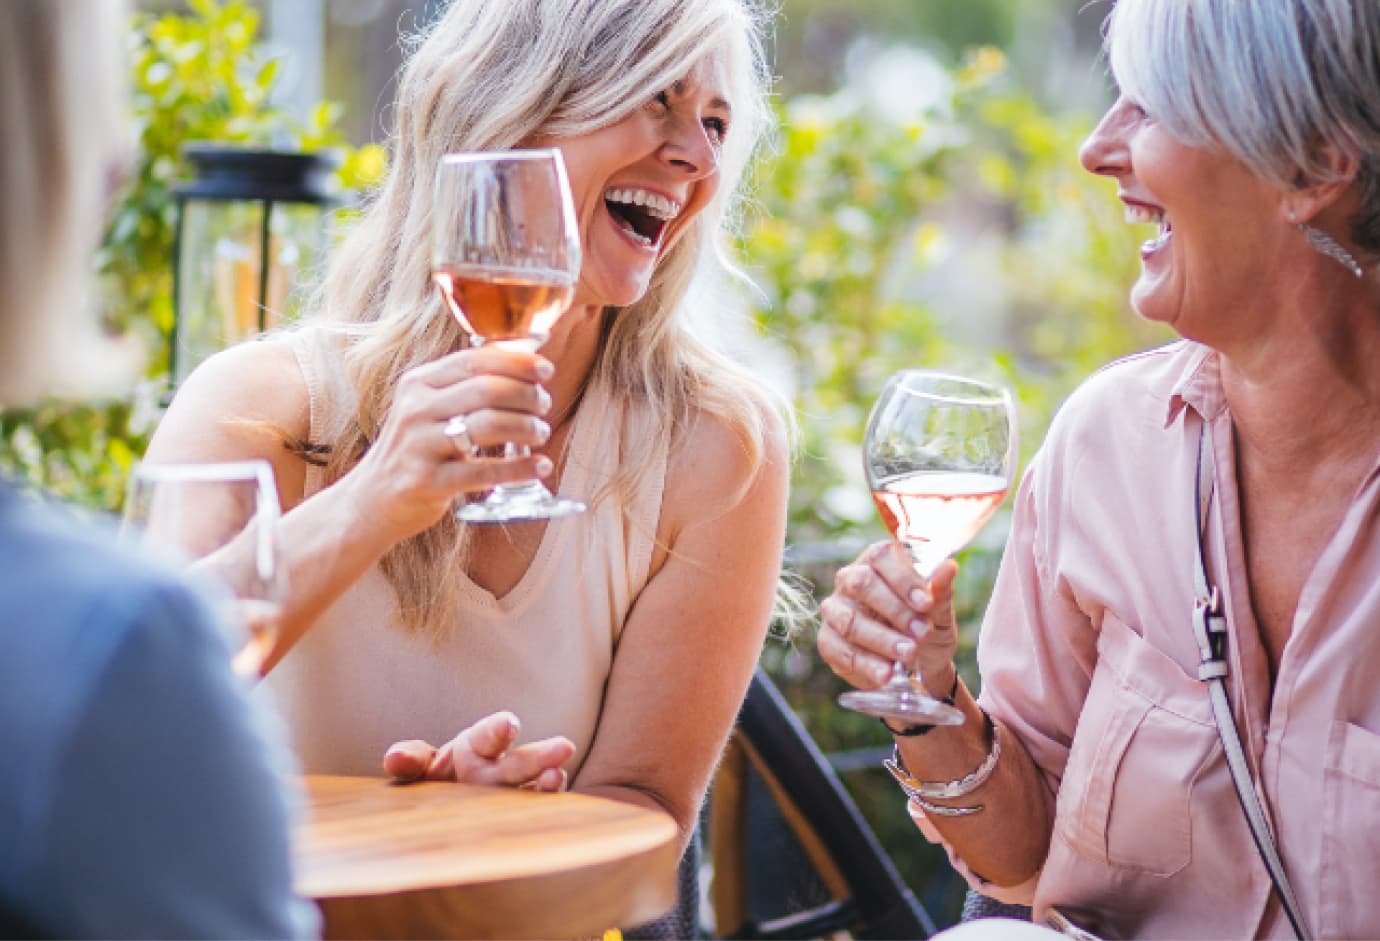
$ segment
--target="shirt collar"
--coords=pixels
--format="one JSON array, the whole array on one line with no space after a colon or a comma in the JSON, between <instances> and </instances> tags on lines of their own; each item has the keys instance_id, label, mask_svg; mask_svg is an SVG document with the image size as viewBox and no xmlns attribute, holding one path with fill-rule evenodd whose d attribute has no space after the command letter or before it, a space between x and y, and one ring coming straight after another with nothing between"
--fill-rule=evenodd
<instances>
[{"instance_id":1,"label":"shirt collar","mask_svg":"<svg viewBox=\"0 0 1380 941\"><path fill-rule=\"evenodd\" d=\"M1191 351L1178 378L1175 382L1168 399L1165 421L1166 428L1175 421L1186 407L1194 410L1204 421L1211 422L1225 409L1227 405L1221 382L1219 353L1208 347L1191 343Z\"/></svg>"}]
</instances>

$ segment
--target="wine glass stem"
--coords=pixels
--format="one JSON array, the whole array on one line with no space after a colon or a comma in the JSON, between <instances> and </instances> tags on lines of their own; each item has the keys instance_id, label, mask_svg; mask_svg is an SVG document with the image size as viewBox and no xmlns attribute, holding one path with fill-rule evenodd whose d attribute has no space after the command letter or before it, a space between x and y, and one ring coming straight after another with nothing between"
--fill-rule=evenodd
<instances>
[{"instance_id":1,"label":"wine glass stem","mask_svg":"<svg viewBox=\"0 0 1380 941\"><path fill-rule=\"evenodd\" d=\"M548 337L542 334L534 334L527 337L518 337L499 339L489 339L477 334L470 337L471 345L476 348L491 344L502 348L518 350L525 352L535 352L544 344ZM545 486L536 478L514 483L497 484L494 489L498 494L512 495L546 490ZM530 447L508 441L504 446L504 457L510 460L530 457Z\"/></svg>"},{"instance_id":2,"label":"wine glass stem","mask_svg":"<svg viewBox=\"0 0 1380 941\"><path fill-rule=\"evenodd\" d=\"M513 495L535 490L543 485L537 480L531 479L514 483L501 483L496 485L494 489L503 494ZM510 460L530 457L530 448L526 445L509 442L504 444L504 457Z\"/></svg>"},{"instance_id":3,"label":"wine glass stem","mask_svg":"<svg viewBox=\"0 0 1380 941\"><path fill-rule=\"evenodd\" d=\"M926 696L931 696L924 684L922 675L918 665L913 671L907 669L903 663L896 661L893 665L894 669L887 685L893 687L904 687ZM913 545L907 544L907 548L912 557L915 569L924 581L927 589L932 574L945 557L934 559L927 558ZM928 619L924 620L928 625Z\"/></svg>"}]
</instances>

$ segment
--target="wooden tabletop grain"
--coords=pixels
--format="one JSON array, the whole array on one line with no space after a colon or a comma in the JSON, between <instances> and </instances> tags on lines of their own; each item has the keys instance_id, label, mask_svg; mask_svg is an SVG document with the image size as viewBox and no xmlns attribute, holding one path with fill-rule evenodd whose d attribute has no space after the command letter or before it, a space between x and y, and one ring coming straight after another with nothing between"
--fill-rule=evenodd
<instances>
[{"instance_id":1,"label":"wooden tabletop grain","mask_svg":"<svg viewBox=\"0 0 1380 941\"><path fill-rule=\"evenodd\" d=\"M636 806L579 794L539 794L521 790L432 782L398 785L381 778L310 776L304 779L310 810L295 838L296 888L300 894L317 900L324 914L326 938L533 938L596 937L609 928L626 928L663 915L675 902L678 853L677 827L668 815Z\"/></svg>"}]
</instances>

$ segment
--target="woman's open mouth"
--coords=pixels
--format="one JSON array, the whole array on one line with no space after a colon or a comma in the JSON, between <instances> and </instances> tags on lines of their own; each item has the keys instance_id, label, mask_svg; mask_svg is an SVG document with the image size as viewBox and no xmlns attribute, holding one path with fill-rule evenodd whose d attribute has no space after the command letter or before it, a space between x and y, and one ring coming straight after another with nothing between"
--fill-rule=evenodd
<instances>
[{"instance_id":1,"label":"woman's open mouth","mask_svg":"<svg viewBox=\"0 0 1380 941\"><path fill-rule=\"evenodd\" d=\"M680 213L681 205L659 194L646 189L625 187L610 187L605 191L604 202L614 223L636 244L651 248L658 247L668 226Z\"/></svg>"},{"instance_id":2,"label":"woman's open mouth","mask_svg":"<svg viewBox=\"0 0 1380 941\"><path fill-rule=\"evenodd\" d=\"M1158 225L1158 233L1154 238L1146 240L1141 246L1141 254L1143 258L1153 254L1168 244L1172 236L1172 225L1163 209L1140 204L1127 204L1125 213L1126 221L1134 224L1149 223Z\"/></svg>"}]
</instances>

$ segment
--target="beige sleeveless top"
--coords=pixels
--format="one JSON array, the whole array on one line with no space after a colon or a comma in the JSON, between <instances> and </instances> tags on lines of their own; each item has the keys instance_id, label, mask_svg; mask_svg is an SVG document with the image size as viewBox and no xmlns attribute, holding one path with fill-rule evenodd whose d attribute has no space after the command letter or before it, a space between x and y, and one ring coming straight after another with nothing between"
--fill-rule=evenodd
<instances>
[{"instance_id":1,"label":"beige sleeveless top","mask_svg":"<svg viewBox=\"0 0 1380 941\"><path fill-rule=\"evenodd\" d=\"M379 774L385 749L398 740L423 739L439 746L481 716L510 708L522 720L521 742L562 734L575 742L576 753L566 770L573 776L582 764L595 733L614 650L629 611L647 580L666 469L666 453L642 453L649 438L634 431L647 414L621 422L607 395L591 387L575 418L559 493L589 501L611 476L626 449L638 449L633 459L654 462L655 470L627 508L615 496L602 500L587 513L549 522L531 565L511 591L497 598L457 570L462 597L448 634L436 640L411 635L398 624L395 592L375 565L322 616L265 681L288 724L306 773ZM341 367L339 333L313 325L288 334L310 394L310 441L331 442L356 413L356 396ZM310 467L306 481L307 497L323 487L321 468Z\"/></svg>"}]
</instances>

